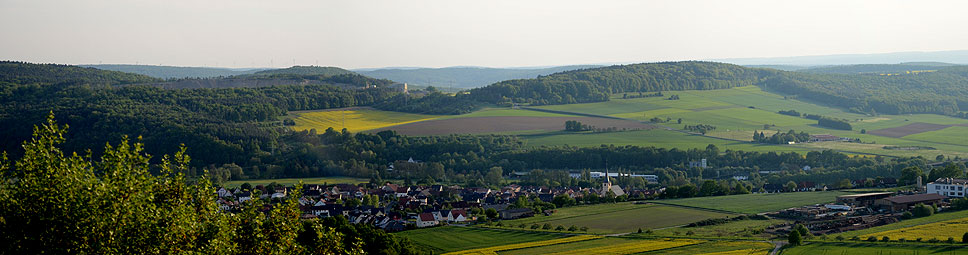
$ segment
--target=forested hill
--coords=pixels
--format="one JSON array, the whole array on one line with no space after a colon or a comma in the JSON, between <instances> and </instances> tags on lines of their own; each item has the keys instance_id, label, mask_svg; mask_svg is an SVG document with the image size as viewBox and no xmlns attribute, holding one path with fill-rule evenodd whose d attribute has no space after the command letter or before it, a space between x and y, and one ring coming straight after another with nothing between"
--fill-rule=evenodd
<instances>
[{"instance_id":1,"label":"forested hill","mask_svg":"<svg viewBox=\"0 0 968 255\"><path fill-rule=\"evenodd\" d=\"M681 62L651 63L613 66L564 72L536 78L503 81L451 97L436 95L406 100L401 95L376 106L381 109L414 112L455 114L466 113L478 108L481 103L508 105L512 103L538 105L582 103L607 101L612 93L624 93L687 90L720 89L738 86L755 85L780 93L796 96L816 102L845 108L859 113L878 114L933 113L966 117L963 109L968 109L968 66L939 67L938 63L914 63L906 65L840 67L844 70L870 70L890 68L901 70L918 66L929 67L938 70L922 72L917 71L892 73L882 75L793 72L761 68L749 68L730 64L688 61Z\"/></svg>"},{"instance_id":2,"label":"forested hill","mask_svg":"<svg viewBox=\"0 0 968 255\"><path fill-rule=\"evenodd\" d=\"M730 64L706 62L691 62L674 62L620 65L563 72L531 79L524 79L504 81L482 88L471 90L471 94L476 100L493 103L500 103L512 100L517 103L527 103L539 105L550 104L562 104L607 101L610 93L663 91L674 90L690 90L719 89L756 84L762 70L746 68Z\"/></svg>"},{"instance_id":3,"label":"forested hill","mask_svg":"<svg viewBox=\"0 0 968 255\"><path fill-rule=\"evenodd\" d=\"M149 154L158 155L175 151L181 143L189 144L189 151L199 166L228 163L264 165L274 163L269 153L287 149L280 140L282 133L289 132L278 120L288 111L321 109L372 105L385 100L398 92L384 86L366 89L348 89L333 85L339 83L362 87L375 80L357 75L329 76L323 82L333 84L292 85L252 88L190 89L165 89L153 86L135 85L146 82L160 82L159 79L141 75L71 66L3 62L0 66L0 124L0 151L6 151L16 155L21 152L20 143L29 138L34 124L43 122L46 115L53 110L59 121L70 126L71 138L64 148L82 153L84 149L102 147L105 141L118 142L122 136L141 137L150 147L145 148Z\"/></svg>"},{"instance_id":4,"label":"forested hill","mask_svg":"<svg viewBox=\"0 0 968 255\"><path fill-rule=\"evenodd\" d=\"M397 69L392 68L371 70L357 70L357 72L371 77L380 78L409 83L411 85L456 88L476 88L511 79L526 79L566 71L602 67L597 65L574 65L570 66L561 66L545 68L501 68L467 67L425 68Z\"/></svg>"},{"instance_id":5,"label":"forested hill","mask_svg":"<svg viewBox=\"0 0 968 255\"><path fill-rule=\"evenodd\" d=\"M876 75L887 74L904 74L912 72L925 71L933 71L947 67L958 66L954 64L935 62L910 62L912 63L890 64L874 64L828 66L807 68L795 71L814 73L856 74L872 74Z\"/></svg>"},{"instance_id":6,"label":"forested hill","mask_svg":"<svg viewBox=\"0 0 968 255\"><path fill-rule=\"evenodd\" d=\"M354 72L340 68L336 67L308 66L294 66L288 68L280 69L262 70L264 71L255 72L254 75L265 75L284 74L307 75L315 75L330 76L348 74L354 74Z\"/></svg>"},{"instance_id":7,"label":"forested hill","mask_svg":"<svg viewBox=\"0 0 968 255\"><path fill-rule=\"evenodd\" d=\"M765 77L758 85L765 88L782 93L795 95L825 104L847 108L856 112L893 114L914 113L956 114L968 108L968 66L946 67L934 72L929 72L892 75L867 75L821 74L786 72L779 73Z\"/></svg>"},{"instance_id":8,"label":"forested hill","mask_svg":"<svg viewBox=\"0 0 968 255\"><path fill-rule=\"evenodd\" d=\"M99 70L99 69L66 65L50 64L34 64L22 62L6 61L0 61L0 84L4 89L19 85L117 85L156 82L162 81L159 79L143 75L114 71Z\"/></svg>"},{"instance_id":9,"label":"forested hill","mask_svg":"<svg viewBox=\"0 0 968 255\"><path fill-rule=\"evenodd\" d=\"M99 69L141 74L153 77L165 79L198 78L204 78L225 77L239 75L249 74L264 70L266 68L240 69L219 68L205 67L190 67L168 66L144 65L112 65L106 64L102 65L78 65L82 67L91 67Z\"/></svg>"},{"instance_id":10,"label":"forested hill","mask_svg":"<svg viewBox=\"0 0 968 255\"><path fill-rule=\"evenodd\" d=\"M348 74L326 75L304 74L254 74L250 75L226 77L192 79L194 78L173 80L149 84L148 85L171 89L194 88L230 88L245 87L250 88L291 85L335 85L347 88L359 88L369 86L376 86L380 87L393 84L393 81L382 79L376 79L353 73Z\"/></svg>"}]
</instances>

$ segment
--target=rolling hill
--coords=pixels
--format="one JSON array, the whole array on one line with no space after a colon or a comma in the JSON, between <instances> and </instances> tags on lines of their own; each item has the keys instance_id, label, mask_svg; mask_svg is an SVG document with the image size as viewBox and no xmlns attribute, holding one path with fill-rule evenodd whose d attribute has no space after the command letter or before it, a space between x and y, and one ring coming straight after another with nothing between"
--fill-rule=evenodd
<instances>
[{"instance_id":1,"label":"rolling hill","mask_svg":"<svg viewBox=\"0 0 968 255\"><path fill-rule=\"evenodd\" d=\"M597 65L573 65L571 66L563 66L543 68L502 68L468 67L424 68L389 68L372 70L368 69L354 70L359 73L376 78L388 79L420 86L448 87L453 88L476 88L506 80L517 79L535 78L539 76L561 72L582 69L601 67Z\"/></svg>"},{"instance_id":2,"label":"rolling hill","mask_svg":"<svg viewBox=\"0 0 968 255\"><path fill-rule=\"evenodd\" d=\"M247 68L241 69L223 68L201 67L158 66L150 65L116 65L105 64L101 65L78 65L81 67L90 67L98 69L140 74L163 79L200 78L204 78L225 77L239 75L250 74L261 71L266 70L265 68Z\"/></svg>"}]
</instances>

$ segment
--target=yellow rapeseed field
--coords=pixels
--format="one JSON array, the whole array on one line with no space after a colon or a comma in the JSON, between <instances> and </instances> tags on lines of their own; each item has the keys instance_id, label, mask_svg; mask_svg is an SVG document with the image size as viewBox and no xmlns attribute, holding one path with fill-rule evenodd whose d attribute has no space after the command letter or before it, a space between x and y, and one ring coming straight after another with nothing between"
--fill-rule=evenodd
<instances>
[{"instance_id":1,"label":"yellow rapeseed field","mask_svg":"<svg viewBox=\"0 0 968 255\"><path fill-rule=\"evenodd\" d=\"M700 255L749 255L760 254L764 255L769 253L774 247L772 244L763 242L741 241L728 241L724 242L714 242L710 247L719 250L718 248L734 248L737 250L732 250L717 252L707 253L703 253Z\"/></svg>"},{"instance_id":2,"label":"yellow rapeseed field","mask_svg":"<svg viewBox=\"0 0 968 255\"><path fill-rule=\"evenodd\" d=\"M597 247L552 253L554 255L569 255L573 254L577 255L582 254L632 254L665 249L701 243L705 241L687 239L658 239L654 240L645 240L631 243L616 245L612 245L605 247Z\"/></svg>"},{"instance_id":3,"label":"yellow rapeseed field","mask_svg":"<svg viewBox=\"0 0 968 255\"><path fill-rule=\"evenodd\" d=\"M291 127L297 131L315 129L320 133L331 127L339 131L345 126L348 131L355 132L370 130L396 125L428 120L437 118L440 116L396 112L384 111L366 108L354 108L352 109L319 111L307 112L294 112L289 114L294 115L293 119L296 125Z\"/></svg>"},{"instance_id":4,"label":"yellow rapeseed field","mask_svg":"<svg viewBox=\"0 0 968 255\"><path fill-rule=\"evenodd\" d=\"M942 241L946 240L951 237L960 242L962 237L968 230L968 218L957 219L933 223L880 232L868 235L861 236L862 240L871 236L880 239L884 236L888 236L892 240L899 240L901 237L911 242L921 237L925 241L935 238Z\"/></svg>"},{"instance_id":5,"label":"yellow rapeseed field","mask_svg":"<svg viewBox=\"0 0 968 255\"><path fill-rule=\"evenodd\" d=\"M569 237L556 239L541 241L514 244L497 246L477 249L446 253L443 255L459 255L482 254L495 254L499 251L511 250L528 248L552 245L566 243L590 240L594 239L603 238L600 236L584 235L583 235Z\"/></svg>"}]
</instances>

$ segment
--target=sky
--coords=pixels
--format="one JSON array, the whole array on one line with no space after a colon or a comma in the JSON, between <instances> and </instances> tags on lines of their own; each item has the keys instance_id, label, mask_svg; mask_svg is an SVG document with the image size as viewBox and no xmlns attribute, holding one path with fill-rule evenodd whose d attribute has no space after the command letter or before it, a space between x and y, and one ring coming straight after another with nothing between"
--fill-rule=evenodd
<instances>
[{"instance_id":1,"label":"sky","mask_svg":"<svg viewBox=\"0 0 968 255\"><path fill-rule=\"evenodd\" d=\"M0 0L0 59L45 63L82 64L139 64L179 66L280 67L295 65L337 66L347 68L479 66L498 67L540 66L814 55L959 50L968 50L968 1L903 1L885 0L863 1L780 1L686 0L652 1L599 0L589 1L551 0L473 0L408 1L400 0L96 0Z\"/></svg>"}]
</instances>

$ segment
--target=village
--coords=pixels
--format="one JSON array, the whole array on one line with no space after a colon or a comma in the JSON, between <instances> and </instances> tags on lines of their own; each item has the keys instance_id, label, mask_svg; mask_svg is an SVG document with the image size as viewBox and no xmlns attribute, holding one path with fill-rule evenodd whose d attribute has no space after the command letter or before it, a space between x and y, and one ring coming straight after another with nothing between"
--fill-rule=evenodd
<instances>
[{"instance_id":1,"label":"village","mask_svg":"<svg viewBox=\"0 0 968 255\"><path fill-rule=\"evenodd\" d=\"M591 172L591 178L602 180L601 186L594 188L565 187L555 188L510 184L498 189L483 187L462 187L458 185L401 185L388 182L376 186L368 183L323 185L305 184L300 187L275 185L229 188L219 188L217 192L219 207L224 212L237 212L245 201L259 198L272 204L280 202L296 193L303 219L308 219L341 216L353 223L371 225L391 232L453 224L463 225L529 217L539 214L552 215L559 208L569 204L560 204L560 200L581 201L585 203L610 203L637 200L656 200L666 188L626 190L617 185L612 185L612 179L631 177L615 173ZM809 205L760 214L774 218L787 219L806 226L815 234L828 234L868 228L893 223L911 216L911 210L919 206L929 206L939 211L948 208L950 199L965 197L968 190L968 180L943 178L923 185L919 182L914 190L862 193L830 197L832 203ZM794 188L776 184L767 184L756 192L765 193L790 192L825 192L827 188L813 183L801 182ZM893 188L897 186L896 180L885 178L876 182L877 187ZM793 224L772 227L768 230L781 234L788 231ZM654 183L656 176L643 176ZM269 211L271 205L262 210Z\"/></svg>"}]
</instances>

